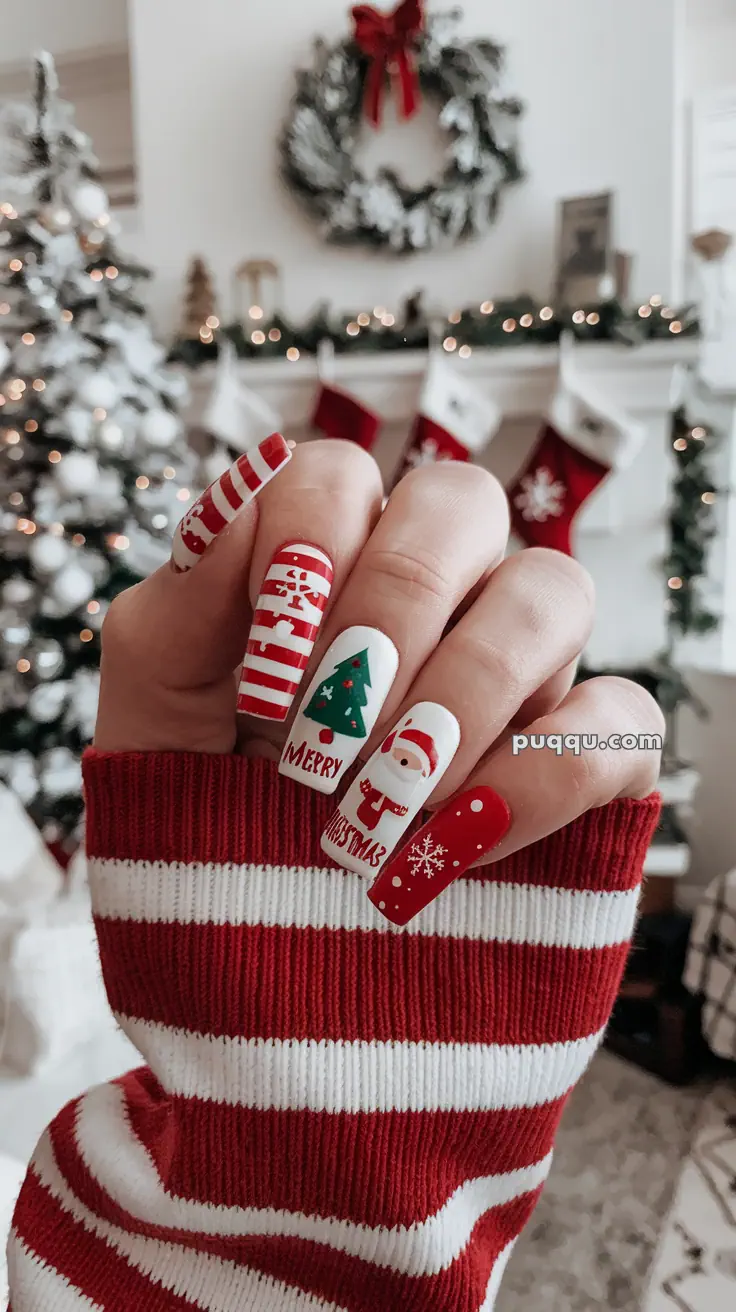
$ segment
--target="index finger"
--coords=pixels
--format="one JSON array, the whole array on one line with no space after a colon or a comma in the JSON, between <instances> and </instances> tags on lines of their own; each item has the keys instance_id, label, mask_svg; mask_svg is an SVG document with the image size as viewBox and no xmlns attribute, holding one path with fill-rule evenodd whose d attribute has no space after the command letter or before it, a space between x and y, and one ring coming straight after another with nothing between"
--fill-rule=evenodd
<instances>
[{"instance_id":1,"label":"index finger","mask_svg":"<svg viewBox=\"0 0 736 1312\"><path fill-rule=\"evenodd\" d=\"M141 583L120 594L110 607L102 633L102 681L95 743L101 750L231 750L234 743L234 670L241 656L250 620L248 580L258 521L257 495L291 460L291 449L281 435L272 435L255 452L242 456L199 497L175 532L172 561ZM182 706L169 695L193 690L207 690L207 707L202 707L202 747L196 725L176 727ZM211 718L211 734L205 726L207 715Z\"/></svg>"}]
</instances>

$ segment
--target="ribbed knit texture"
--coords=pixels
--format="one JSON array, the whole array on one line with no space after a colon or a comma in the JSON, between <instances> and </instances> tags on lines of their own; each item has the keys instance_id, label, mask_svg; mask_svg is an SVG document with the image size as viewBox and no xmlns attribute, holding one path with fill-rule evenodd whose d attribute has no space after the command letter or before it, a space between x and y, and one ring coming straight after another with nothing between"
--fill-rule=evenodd
<instances>
[{"instance_id":1,"label":"ribbed knit texture","mask_svg":"<svg viewBox=\"0 0 736 1312\"><path fill-rule=\"evenodd\" d=\"M611 803L519 854L460 879L403 931L387 923L368 901L366 880L327 864L318 840L336 802L279 777L271 763L192 755L89 754L85 758L90 876L103 971L111 1007L147 1064L118 1081L91 1091L63 1110L39 1142L17 1207L8 1250L13 1311L208 1309L212 1312L315 1308L371 1312L476 1312L491 1309L511 1247L532 1212L549 1169L554 1136L565 1101L600 1041L625 965L644 857L658 816L659 798Z\"/></svg>"}]
</instances>

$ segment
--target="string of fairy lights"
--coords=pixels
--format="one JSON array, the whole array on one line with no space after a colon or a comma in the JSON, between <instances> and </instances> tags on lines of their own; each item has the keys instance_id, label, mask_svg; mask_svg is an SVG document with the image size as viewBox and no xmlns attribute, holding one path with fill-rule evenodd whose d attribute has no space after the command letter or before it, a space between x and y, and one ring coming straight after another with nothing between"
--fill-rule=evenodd
<instances>
[{"instance_id":1,"label":"string of fairy lights","mask_svg":"<svg viewBox=\"0 0 736 1312\"><path fill-rule=\"evenodd\" d=\"M249 308L245 322L222 327L219 315L210 315L200 331L199 342L178 339L171 356L196 367L217 355L218 331L233 342L240 356L280 358L295 364L302 356L316 354L322 339L330 338L337 352L418 349L438 341L447 354L469 359L475 349L501 348L526 342L555 345L564 331L572 331L578 340L635 343L696 336L700 327L693 307L677 309L656 293L630 311L614 301L596 307L556 309L552 304L534 305L527 296L510 302L486 299L471 308L433 316L425 314L416 296L397 313L380 304L336 321L325 306L304 324L293 324L277 313L266 323L264 307L256 304ZM670 631L681 634L706 632L719 621L700 598L700 585L707 572L708 543L715 533L716 488L712 484L708 463L715 434L702 425L689 426L682 411L673 416L673 449L678 464L670 513L671 546L664 564Z\"/></svg>"},{"instance_id":2,"label":"string of fairy lights","mask_svg":"<svg viewBox=\"0 0 736 1312\"><path fill-rule=\"evenodd\" d=\"M426 313L419 295L408 299L402 307L394 311L381 303L351 315L335 316L325 304L303 323L294 322L278 311L269 317L261 304L251 304L243 320L223 325L220 315L210 314L202 324L197 338L177 337L170 358L195 367L217 357L219 338L228 337L241 357L281 358L292 364L318 351L321 341L329 339L338 353L389 351L425 348L439 342L446 352L468 360L476 349L529 344L555 344L564 331L571 331L581 341L621 341L633 344L649 340L695 335L698 330L697 318L691 306L678 310L657 293L631 311L614 301L595 306L567 308L535 303L527 296L503 300L485 299L478 304L448 313Z\"/></svg>"}]
</instances>

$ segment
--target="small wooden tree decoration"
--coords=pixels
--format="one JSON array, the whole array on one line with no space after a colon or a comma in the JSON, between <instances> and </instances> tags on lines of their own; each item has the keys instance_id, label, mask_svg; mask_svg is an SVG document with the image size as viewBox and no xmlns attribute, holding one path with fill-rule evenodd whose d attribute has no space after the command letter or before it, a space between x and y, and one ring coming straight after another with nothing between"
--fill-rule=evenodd
<instances>
[{"instance_id":1,"label":"small wooden tree decoration","mask_svg":"<svg viewBox=\"0 0 736 1312\"><path fill-rule=\"evenodd\" d=\"M220 325L211 273L203 258L198 255L191 260L187 276L183 316L180 335L185 340L200 340L206 343L212 342L214 332Z\"/></svg>"}]
</instances>

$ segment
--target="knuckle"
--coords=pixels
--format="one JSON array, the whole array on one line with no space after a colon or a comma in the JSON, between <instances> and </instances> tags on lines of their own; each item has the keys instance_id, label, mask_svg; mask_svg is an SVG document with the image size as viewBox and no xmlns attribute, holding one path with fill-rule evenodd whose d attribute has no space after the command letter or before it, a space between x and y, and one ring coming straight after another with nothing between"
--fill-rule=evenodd
<instances>
[{"instance_id":1,"label":"knuckle","mask_svg":"<svg viewBox=\"0 0 736 1312\"><path fill-rule=\"evenodd\" d=\"M477 527L479 522L494 528L497 533L508 534L509 518L508 502L504 488L495 476L479 465L458 461L444 461L415 469L402 478L392 497L420 509L425 514L430 515L451 513L459 520Z\"/></svg>"},{"instance_id":2,"label":"knuckle","mask_svg":"<svg viewBox=\"0 0 736 1312\"><path fill-rule=\"evenodd\" d=\"M101 650L107 662L111 659L131 667L141 658L140 644L138 637L138 628L134 621L134 615L138 592L142 585L136 584L117 595L110 604L104 619L101 631Z\"/></svg>"},{"instance_id":3,"label":"knuckle","mask_svg":"<svg viewBox=\"0 0 736 1312\"><path fill-rule=\"evenodd\" d=\"M518 651L489 641L478 634L463 634L458 632L454 641L457 665L464 670L464 680L472 681L475 671L479 674L483 688L491 687L497 691L509 705L520 706L529 690L523 662Z\"/></svg>"},{"instance_id":4,"label":"knuckle","mask_svg":"<svg viewBox=\"0 0 736 1312\"><path fill-rule=\"evenodd\" d=\"M594 697L598 714L599 732L602 737L633 735L663 742L666 728L663 712L648 691L635 682L619 676L602 676L589 682L590 693ZM602 803L616 796L644 796L655 787L659 776L661 752L655 742L641 742L632 749L603 751L587 754L593 758L590 764L599 774L598 794Z\"/></svg>"},{"instance_id":5,"label":"knuckle","mask_svg":"<svg viewBox=\"0 0 736 1312\"><path fill-rule=\"evenodd\" d=\"M294 472L302 479L316 480L318 486L333 492L356 487L371 489L375 486L381 486L381 475L374 457L354 442L338 439L319 439L298 445L293 458Z\"/></svg>"},{"instance_id":6,"label":"knuckle","mask_svg":"<svg viewBox=\"0 0 736 1312\"><path fill-rule=\"evenodd\" d=\"M453 585L443 568L439 559L430 551L413 546L411 550L402 548L390 550L379 550L372 553L368 562L368 568L380 588L387 588L393 596L413 603L437 605L446 603L453 598Z\"/></svg>"},{"instance_id":7,"label":"knuckle","mask_svg":"<svg viewBox=\"0 0 736 1312\"><path fill-rule=\"evenodd\" d=\"M591 579L583 568L560 553L541 549L528 549L506 560L489 583L489 598L502 592L516 631L524 638L523 651L529 662L533 662L538 674L551 658L564 664L576 657L587 642L592 626L594 611Z\"/></svg>"},{"instance_id":8,"label":"knuckle","mask_svg":"<svg viewBox=\"0 0 736 1312\"><path fill-rule=\"evenodd\" d=\"M632 728L651 735L664 736L666 727L663 713L657 702L646 689L631 680L618 676L603 676L591 682L603 685L602 690L616 710L616 730L626 729L625 719L632 721Z\"/></svg>"},{"instance_id":9,"label":"knuckle","mask_svg":"<svg viewBox=\"0 0 736 1312\"><path fill-rule=\"evenodd\" d=\"M595 586L589 571L576 559L561 552L547 548L534 547L526 549L510 559L520 562L517 568L530 573L540 587L546 583L547 588L552 591L558 604L561 591L566 599L574 595L585 604L586 609L592 612L595 604Z\"/></svg>"}]
</instances>

